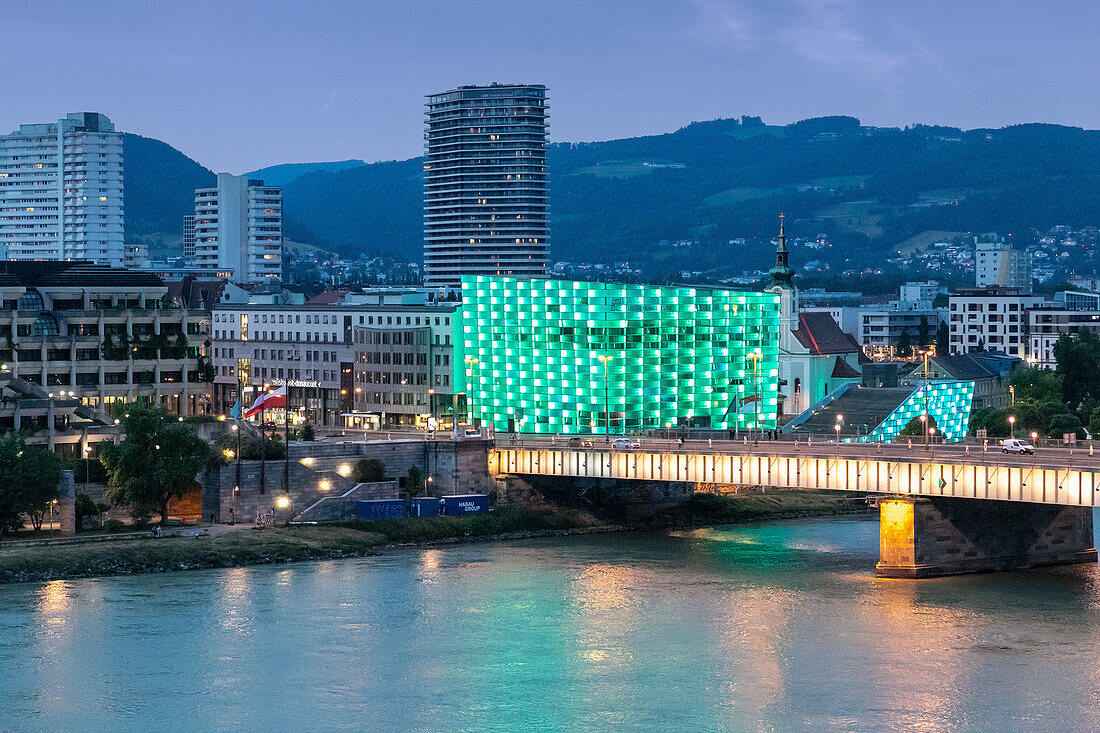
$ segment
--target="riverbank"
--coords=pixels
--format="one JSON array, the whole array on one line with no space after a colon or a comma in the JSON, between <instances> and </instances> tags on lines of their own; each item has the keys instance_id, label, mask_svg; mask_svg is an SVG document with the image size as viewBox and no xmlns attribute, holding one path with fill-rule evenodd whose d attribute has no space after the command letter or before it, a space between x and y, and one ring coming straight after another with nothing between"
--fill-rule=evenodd
<instances>
[{"instance_id":1,"label":"riverbank","mask_svg":"<svg viewBox=\"0 0 1100 733\"><path fill-rule=\"evenodd\" d=\"M349 522L338 525L277 527L260 530L247 528L214 536L128 539L109 543L0 549L0 583L9 583L96 577L356 557L377 554L387 547L525 538L585 532L670 528L849 513L860 508L859 502L835 492L782 491L773 493L726 496L699 494L674 507L645 508L612 520L602 520L585 511L560 507L500 508L490 513L458 517L421 518Z\"/></svg>"}]
</instances>

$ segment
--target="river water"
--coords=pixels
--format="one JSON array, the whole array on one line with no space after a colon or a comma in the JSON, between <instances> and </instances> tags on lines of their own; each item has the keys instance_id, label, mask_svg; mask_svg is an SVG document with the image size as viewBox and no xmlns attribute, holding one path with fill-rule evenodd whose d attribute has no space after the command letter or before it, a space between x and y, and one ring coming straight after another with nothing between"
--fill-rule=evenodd
<instances>
[{"instance_id":1,"label":"river water","mask_svg":"<svg viewBox=\"0 0 1100 733\"><path fill-rule=\"evenodd\" d=\"M367 559L102 579L0 586L0 730L367 730L372 731L777 730L1100 730L1100 576L1095 565L917 581L879 580L871 576L877 552L877 521L825 519L656 534L599 535L409 550Z\"/></svg>"}]
</instances>

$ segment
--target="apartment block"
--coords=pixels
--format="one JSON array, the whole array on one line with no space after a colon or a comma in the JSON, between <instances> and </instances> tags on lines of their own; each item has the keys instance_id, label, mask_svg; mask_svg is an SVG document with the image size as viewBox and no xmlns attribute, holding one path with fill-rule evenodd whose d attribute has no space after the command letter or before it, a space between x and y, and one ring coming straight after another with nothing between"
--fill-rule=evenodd
<instances>
[{"instance_id":1,"label":"apartment block","mask_svg":"<svg viewBox=\"0 0 1100 733\"><path fill-rule=\"evenodd\" d=\"M238 283L255 283L272 282L281 278L282 249L282 199L280 187L264 185L264 181L223 173L217 175L217 187L196 189L194 221L194 263L198 271Z\"/></svg>"},{"instance_id":2,"label":"apartment block","mask_svg":"<svg viewBox=\"0 0 1100 733\"><path fill-rule=\"evenodd\" d=\"M986 350L999 351L1022 360L1027 357L1028 345L1028 310L1042 303L1043 298L1021 294L1013 289L1005 288L964 289L949 297L949 323L950 353L957 354Z\"/></svg>"},{"instance_id":3,"label":"apartment block","mask_svg":"<svg viewBox=\"0 0 1100 733\"><path fill-rule=\"evenodd\" d=\"M546 86L494 84L486 86L464 86L428 97L426 116L426 161L424 167L424 284L431 288L457 289L463 275L491 275L525 277L546 275L548 267L549 243L548 173L546 167L547 125Z\"/></svg>"},{"instance_id":4,"label":"apartment block","mask_svg":"<svg viewBox=\"0 0 1100 733\"><path fill-rule=\"evenodd\" d=\"M124 256L123 138L106 115L95 113L74 113L55 122L23 125L11 134L0 136L0 254L12 260L86 260L112 266L123 266Z\"/></svg>"}]
</instances>

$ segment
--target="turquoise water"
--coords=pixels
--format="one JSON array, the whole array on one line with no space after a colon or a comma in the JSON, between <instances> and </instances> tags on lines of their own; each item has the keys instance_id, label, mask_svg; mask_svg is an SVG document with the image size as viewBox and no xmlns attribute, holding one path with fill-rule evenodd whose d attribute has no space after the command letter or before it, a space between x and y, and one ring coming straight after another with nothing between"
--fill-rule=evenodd
<instances>
[{"instance_id":1,"label":"turquoise water","mask_svg":"<svg viewBox=\"0 0 1100 733\"><path fill-rule=\"evenodd\" d=\"M665 534L605 535L411 550L369 559L0 587L0 730L347 730L402 731L878 729L1100 730L1100 576L1095 565L920 581L875 580L876 521L814 520Z\"/></svg>"}]
</instances>

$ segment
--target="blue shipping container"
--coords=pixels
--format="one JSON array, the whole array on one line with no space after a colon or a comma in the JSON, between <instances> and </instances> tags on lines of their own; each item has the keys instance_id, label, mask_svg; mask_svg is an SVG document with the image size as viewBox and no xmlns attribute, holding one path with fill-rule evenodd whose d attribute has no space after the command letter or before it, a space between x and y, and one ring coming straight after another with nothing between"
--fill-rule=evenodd
<instances>
[{"instance_id":1,"label":"blue shipping container","mask_svg":"<svg viewBox=\"0 0 1100 733\"><path fill-rule=\"evenodd\" d=\"M489 512L489 495L459 495L457 496L446 496L442 497L443 505L443 514L450 516L453 515L460 515L473 512L480 513Z\"/></svg>"},{"instance_id":2,"label":"blue shipping container","mask_svg":"<svg viewBox=\"0 0 1100 733\"><path fill-rule=\"evenodd\" d=\"M417 517L440 516L440 499L433 497L418 497L412 499L411 516Z\"/></svg>"},{"instance_id":3,"label":"blue shipping container","mask_svg":"<svg viewBox=\"0 0 1100 733\"><path fill-rule=\"evenodd\" d=\"M356 515L358 519L368 520L390 518L406 518L406 501L399 499L391 499L389 500L359 500L356 504Z\"/></svg>"}]
</instances>

